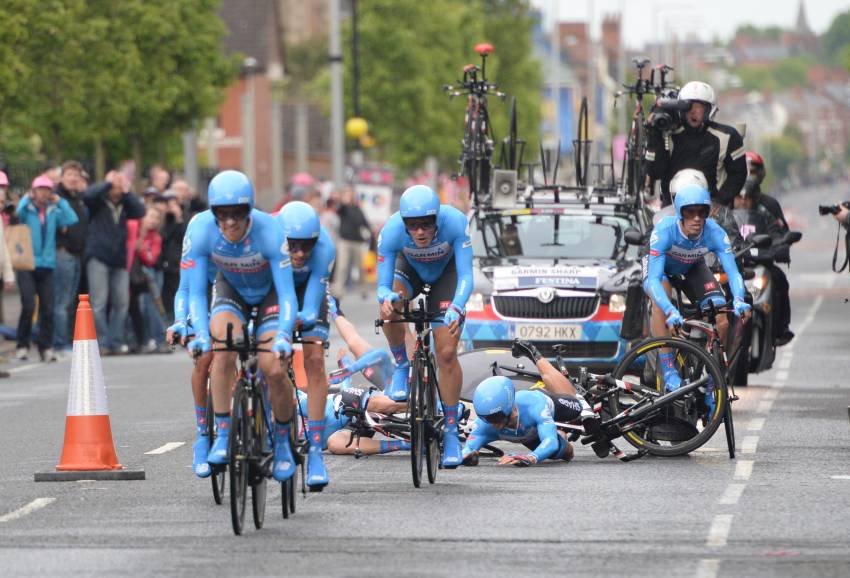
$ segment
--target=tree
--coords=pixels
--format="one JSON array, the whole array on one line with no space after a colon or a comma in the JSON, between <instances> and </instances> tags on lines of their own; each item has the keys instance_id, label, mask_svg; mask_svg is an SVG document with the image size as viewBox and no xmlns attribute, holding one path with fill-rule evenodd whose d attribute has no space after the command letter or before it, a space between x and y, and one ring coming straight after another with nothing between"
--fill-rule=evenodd
<instances>
[{"instance_id":1,"label":"tree","mask_svg":"<svg viewBox=\"0 0 850 578\"><path fill-rule=\"evenodd\" d=\"M840 62L843 49L850 44L850 9L839 14L834 18L826 32L821 36L821 41L826 57L833 62Z\"/></svg>"},{"instance_id":2,"label":"tree","mask_svg":"<svg viewBox=\"0 0 850 578\"><path fill-rule=\"evenodd\" d=\"M520 126L536 140L539 115L540 72L531 55L531 27L526 2L518 0L480 0L464 3L447 0L370 0L359 4L361 78L360 82L362 114L370 124L370 130L386 159L403 168L419 167L427 156L436 156L444 167L456 167L463 130L464 100L450 101L440 87L457 79L464 64L479 61L472 49L478 42L489 41L496 45L496 52L488 58L488 76L500 84L501 89L518 97ZM508 107L491 98L491 116L499 138L507 124ZM346 29L345 60L351 62L350 25ZM347 116L353 115L350 90L346 91ZM346 66L346 87L351 87L350 66Z\"/></svg>"}]
</instances>

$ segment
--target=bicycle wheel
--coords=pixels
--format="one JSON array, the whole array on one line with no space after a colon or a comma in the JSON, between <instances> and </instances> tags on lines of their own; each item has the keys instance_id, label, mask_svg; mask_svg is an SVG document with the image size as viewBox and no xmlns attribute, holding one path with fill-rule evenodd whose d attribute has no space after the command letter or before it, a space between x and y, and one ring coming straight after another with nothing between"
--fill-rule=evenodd
<instances>
[{"instance_id":1,"label":"bicycle wheel","mask_svg":"<svg viewBox=\"0 0 850 578\"><path fill-rule=\"evenodd\" d=\"M643 187L644 176L643 165L645 152L646 142L643 113L642 112L633 120L630 135L627 152L628 159L627 164L627 192L633 196L637 196L641 191Z\"/></svg>"},{"instance_id":2,"label":"bicycle wheel","mask_svg":"<svg viewBox=\"0 0 850 578\"><path fill-rule=\"evenodd\" d=\"M288 519L291 513L295 512L296 483L297 471L289 480L281 483L282 514L284 519ZM296 462L300 463L298 459L297 432L300 426L297 415L293 415L292 424L290 431L290 445L293 456L296 460Z\"/></svg>"},{"instance_id":3,"label":"bicycle wheel","mask_svg":"<svg viewBox=\"0 0 850 578\"><path fill-rule=\"evenodd\" d=\"M229 441L229 453L230 457L229 466L231 516L233 529L236 536L243 533L249 469L248 459L250 432L251 423L248 417L247 405L247 396L244 391L242 383L237 383L233 395L231 414L231 429Z\"/></svg>"},{"instance_id":4,"label":"bicycle wheel","mask_svg":"<svg viewBox=\"0 0 850 578\"><path fill-rule=\"evenodd\" d=\"M587 98L583 97L581 102L577 128L576 140L573 141L574 147L574 157L576 176L576 182L577 186L586 186L587 180L589 153L589 128Z\"/></svg>"},{"instance_id":5,"label":"bicycle wheel","mask_svg":"<svg viewBox=\"0 0 850 578\"><path fill-rule=\"evenodd\" d=\"M227 470L225 466L211 465L212 471L210 478L212 487L212 491L215 504L220 505L223 503L223 499L225 488L225 482ZM207 437L210 449L215 439L215 416L208 382L207 389L207 400L206 417Z\"/></svg>"},{"instance_id":6,"label":"bicycle wheel","mask_svg":"<svg viewBox=\"0 0 850 578\"><path fill-rule=\"evenodd\" d=\"M252 440L249 464L250 468L250 477L252 500L252 511L254 524L256 529L261 529L264 523L267 491L267 478L264 465L271 452L269 447L268 436L268 425L266 421L264 407L259 394L255 393L252 399L250 421L250 425L252 429Z\"/></svg>"},{"instance_id":7,"label":"bicycle wheel","mask_svg":"<svg viewBox=\"0 0 850 578\"><path fill-rule=\"evenodd\" d=\"M680 338L648 338L629 350L611 374L616 378L639 386L630 391L619 390L608 399L608 409L614 417L630 406L640 403L645 397L644 391L648 389L663 392L663 378L657 374L647 379L643 371L633 371L634 362L639 356L654 353L663 348L667 348L673 353L677 369L684 385L708 378L709 387L698 389L671 403L663 403L656 397L654 402L658 410L634 423L622 435L633 446L659 456L675 456L687 454L701 446L711 438L723 420L728 403L727 388L722 371L713 358L701 347ZM705 409L707 396L714 403L713 411L706 414Z\"/></svg>"},{"instance_id":8,"label":"bicycle wheel","mask_svg":"<svg viewBox=\"0 0 850 578\"><path fill-rule=\"evenodd\" d=\"M438 407L439 399L437 392L438 388L433 359L426 365L427 373L424 380L424 402L425 430L427 438L425 449L427 468L427 475L430 485L435 482L441 458L441 431L434 427L441 415Z\"/></svg>"},{"instance_id":9,"label":"bicycle wheel","mask_svg":"<svg viewBox=\"0 0 850 578\"><path fill-rule=\"evenodd\" d=\"M727 408L724 417L724 423L728 450L730 459L735 459L736 451L736 444L732 412L732 404L727 402Z\"/></svg>"},{"instance_id":10,"label":"bicycle wheel","mask_svg":"<svg viewBox=\"0 0 850 578\"><path fill-rule=\"evenodd\" d=\"M413 483L416 488L421 487L422 475L423 457L425 450L425 408L422 360L416 355L413 360L412 375L409 394L409 416L411 435L411 462Z\"/></svg>"}]
</instances>

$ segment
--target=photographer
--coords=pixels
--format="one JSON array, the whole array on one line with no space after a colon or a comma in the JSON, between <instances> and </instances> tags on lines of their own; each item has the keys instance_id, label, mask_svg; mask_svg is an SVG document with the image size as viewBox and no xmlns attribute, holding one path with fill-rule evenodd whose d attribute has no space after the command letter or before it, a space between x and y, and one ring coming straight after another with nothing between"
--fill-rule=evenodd
<instances>
[{"instance_id":1,"label":"photographer","mask_svg":"<svg viewBox=\"0 0 850 578\"><path fill-rule=\"evenodd\" d=\"M678 100L686 105L688 110L681 112L656 106L650 116L646 157L648 174L652 179L661 181L661 199L664 206L672 203L669 188L671 178L682 169L691 168L701 171L707 179L712 199L723 205L731 205L734 198L743 186L747 173L742 136L732 127L711 121L717 110L714 91L707 83L692 81L684 85L678 94Z\"/></svg>"},{"instance_id":2,"label":"photographer","mask_svg":"<svg viewBox=\"0 0 850 578\"><path fill-rule=\"evenodd\" d=\"M834 218L846 229L850 230L850 210L846 203L842 203L839 207L838 212L832 213Z\"/></svg>"}]
</instances>

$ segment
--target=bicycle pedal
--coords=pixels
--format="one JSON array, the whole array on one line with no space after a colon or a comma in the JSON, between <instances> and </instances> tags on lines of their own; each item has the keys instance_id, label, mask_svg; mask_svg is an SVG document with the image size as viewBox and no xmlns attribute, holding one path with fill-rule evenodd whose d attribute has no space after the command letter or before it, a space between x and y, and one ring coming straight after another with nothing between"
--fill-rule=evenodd
<instances>
[{"instance_id":1,"label":"bicycle pedal","mask_svg":"<svg viewBox=\"0 0 850 578\"><path fill-rule=\"evenodd\" d=\"M729 401L732 402L737 401L740 399L739 396L735 394L735 395L730 396Z\"/></svg>"},{"instance_id":2,"label":"bicycle pedal","mask_svg":"<svg viewBox=\"0 0 850 578\"><path fill-rule=\"evenodd\" d=\"M324 485L308 485L307 487L310 493L318 493L322 492L326 485L327 484L322 484Z\"/></svg>"}]
</instances>

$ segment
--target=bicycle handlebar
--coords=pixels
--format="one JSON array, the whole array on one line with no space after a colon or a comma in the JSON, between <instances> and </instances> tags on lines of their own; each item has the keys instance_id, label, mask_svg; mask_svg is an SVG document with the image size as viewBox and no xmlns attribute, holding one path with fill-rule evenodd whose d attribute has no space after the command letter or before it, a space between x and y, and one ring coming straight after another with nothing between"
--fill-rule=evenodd
<instances>
[{"instance_id":1,"label":"bicycle handlebar","mask_svg":"<svg viewBox=\"0 0 850 578\"><path fill-rule=\"evenodd\" d=\"M424 299L420 298L418 309L410 310L410 305L413 300L407 299L400 300L403 308L401 312L394 308L397 315L402 317L398 319L379 319L375 320L375 327L377 328L389 323L428 323L441 320L443 315L429 315L425 306Z\"/></svg>"}]
</instances>

